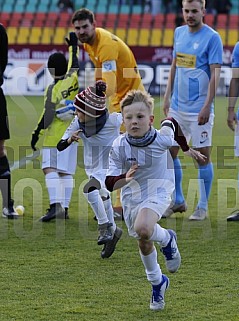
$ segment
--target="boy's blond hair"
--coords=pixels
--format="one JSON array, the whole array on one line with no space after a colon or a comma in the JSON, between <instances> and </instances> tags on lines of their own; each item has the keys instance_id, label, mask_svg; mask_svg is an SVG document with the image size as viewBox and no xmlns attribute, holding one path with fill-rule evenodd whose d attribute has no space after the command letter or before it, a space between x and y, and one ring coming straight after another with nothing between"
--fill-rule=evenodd
<instances>
[{"instance_id":1,"label":"boy's blond hair","mask_svg":"<svg viewBox=\"0 0 239 321\"><path fill-rule=\"evenodd\" d=\"M201 5L203 10L204 8L205 10L206 4L206 0L182 0L182 7L184 3L190 3L194 1L199 2Z\"/></svg>"},{"instance_id":2,"label":"boy's blond hair","mask_svg":"<svg viewBox=\"0 0 239 321\"><path fill-rule=\"evenodd\" d=\"M149 109L151 114L153 114L154 106L154 100L153 98L148 92L134 89L135 90L130 90L126 95L120 102L121 112L123 112L124 107L125 107L134 103L136 103L140 102L146 105Z\"/></svg>"}]
</instances>

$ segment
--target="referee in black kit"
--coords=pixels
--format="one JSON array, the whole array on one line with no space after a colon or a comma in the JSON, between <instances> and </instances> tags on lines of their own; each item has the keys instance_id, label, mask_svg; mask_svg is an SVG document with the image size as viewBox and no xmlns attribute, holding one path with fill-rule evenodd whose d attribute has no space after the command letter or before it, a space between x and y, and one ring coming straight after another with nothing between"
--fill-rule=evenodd
<instances>
[{"instance_id":1,"label":"referee in black kit","mask_svg":"<svg viewBox=\"0 0 239 321\"><path fill-rule=\"evenodd\" d=\"M13 219L17 218L18 216L14 209L13 204L14 203L11 197L11 174L8 159L6 153L4 144L5 140L10 138L9 127L8 120L7 107L5 96L1 87L3 83L3 74L6 68L8 60L8 37L4 26L0 23L0 188L2 196L2 202L3 206L2 215L4 218Z\"/></svg>"}]
</instances>

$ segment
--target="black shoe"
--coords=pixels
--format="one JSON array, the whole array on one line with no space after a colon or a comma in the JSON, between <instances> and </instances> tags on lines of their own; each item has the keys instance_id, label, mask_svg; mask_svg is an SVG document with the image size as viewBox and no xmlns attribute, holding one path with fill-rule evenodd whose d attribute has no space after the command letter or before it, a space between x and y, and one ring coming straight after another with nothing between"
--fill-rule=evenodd
<instances>
[{"instance_id":1,"label":"black shoe","mask_svg":"<svg viewBox=\"0 0 239 321\"><path fill-rule=\"evenodd\" d=\"M61 205L60 203L53 203L55 204L51 204L49 209L48 209L46 214L39 219L39 221L46 222L48 222L56 218L65 218L65 210Z\"/></svg>"},{"instance_id":2,"label":"black shoe","mask_svg":"<svg viewBox=\"0 0 239 321\"><path fill-rule=\"evenodd\" d=\"M104 244L112 240L113 238L112 224L108 222L108 223L98 225L99 235L98 239L97 244L100 245Z\"/></svg>"},{"instance_id":3,"label":"black shoe","mask_svg":"<svg viewBox=\"0 0 239 321\"><path fill-rule=\"evenodd\" d=\"M65 215L59 215L55 218L60 219L69 219L70 218L68 212L68 208L65 207L64 209L65 213Z\"/></svg>"},{"instance_id":4,"label":"black shoe","mask_svg":"<svg viewBox=\"0 0 239 321\"><path fill-rule=\"evenodd\" d=\"M237 210L233 212L232 211L231 215L227 217L227 221L239 221L239 210Z\"/></svg>"},{"instance_id":5,"label":"black shoe","mask_svg":"<svg viewBox=\"0 0 239 321\"><path fill-rule=\"evenodd\" d=\"M68 208L65 207L65 219L69 219L70 218L68 212Z\"/></svg>"},{"instance_id":6,"label":"black shoe","mask_svg":"<svg viewBox=\"0 0 239 321\"><path fill-rule=\"evenodd\" d=\"M9 203L8 207L4 207L2 212L2 216L5 218L10 219L17 219L19 216L17 212L15 210L13 206L14 202L12 199L11 199Z\"/></svg>"},{"instance_id":7,"label":"black shoe","mask_svg":"<svg viewBox=\"0 0 239 321\"><path fill-rule=\"evenodd\" d=\"M108 258L114 253L116 246L117 242L119 241L121 237L123 232L121 228L116 227L116 228L113 239L105 244L101 252L101 257L104 258Z\"/></svg>"}]
</instances>

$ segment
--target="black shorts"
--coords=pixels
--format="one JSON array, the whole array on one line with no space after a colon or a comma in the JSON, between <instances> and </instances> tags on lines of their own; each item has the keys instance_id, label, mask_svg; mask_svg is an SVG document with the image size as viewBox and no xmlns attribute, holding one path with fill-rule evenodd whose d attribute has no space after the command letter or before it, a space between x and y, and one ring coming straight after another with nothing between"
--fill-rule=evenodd
<instances>
[{"instance_id":1,"label":"black shorts","mask_svg":"<svg viewBox=\"0 0 239 321\"><path fill-rule=\"evenodd\" d=\"M6 101L5 95L4 94L2 88L0 88L0 140L5 140L10 138L9 128L8 117Z\"/></svg>"}]
</instances>

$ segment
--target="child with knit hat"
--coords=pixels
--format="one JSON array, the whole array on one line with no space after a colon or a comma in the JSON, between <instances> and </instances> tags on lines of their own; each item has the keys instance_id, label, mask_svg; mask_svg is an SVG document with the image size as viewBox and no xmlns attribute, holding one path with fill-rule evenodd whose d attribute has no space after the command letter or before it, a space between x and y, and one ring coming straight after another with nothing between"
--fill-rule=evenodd
<instances>
[{"instance_id":1,"label":"child with knit hat","mask_svg":"<svg viewBox=\"0 0 239 321\"><path fill-rule=\"evenodd\" d=\"M106 84L102 81L97 81L95 86L89 87L75 96L74 105L76 109L76 116L57 145L57 150L62 151L79 140L81 138L84 145L84 160L85 170L89 180L83 189L83 193L90 205L97 219L99 232L98 245L104 245L101 254L101 258L108 258L113 254L115 247L122 234L122 230L115 225L114 218L114 214L111 202L110 194L105 187L104 183L108 166L109 153L114 139L118 137L120 132L120 127L122 123L122 118L121 114L116 112L109 114L106 105Z\"/></svg>"}]
</instances>

